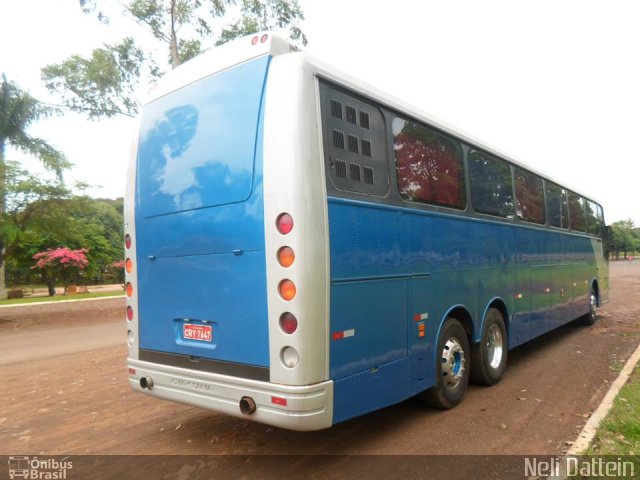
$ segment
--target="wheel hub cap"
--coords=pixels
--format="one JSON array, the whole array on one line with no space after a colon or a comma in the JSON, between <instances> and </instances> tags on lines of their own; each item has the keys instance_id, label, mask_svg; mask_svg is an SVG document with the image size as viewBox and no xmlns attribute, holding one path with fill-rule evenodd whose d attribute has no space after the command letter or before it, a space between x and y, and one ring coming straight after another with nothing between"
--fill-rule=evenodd
<instances>
[{"instance_id":1,"label":"wheel hub cap","mask_svg":"<svg viewBox=\"0 0 640 480\"><path fill-rule=\"evenodd\" d=\"M498 368L502 360L504 345L502 333L498 325L493 324L490 328L487 342L486 344L487 360L490 367L494 369Z\"/></svg>"},{"instance_id":2,"label":"wheel hub cap","mask_svg":"<svg viewBox=\"0 0 640 480\"><path fill-rule=\"evenodd\" d=\"M441 372L444 383L447 387L453 389L458 385L464 376L465 368L465 353L460 343L457 338L452 337L448 339L444 346L441 356Z\"/></svg>"}]
</instances>

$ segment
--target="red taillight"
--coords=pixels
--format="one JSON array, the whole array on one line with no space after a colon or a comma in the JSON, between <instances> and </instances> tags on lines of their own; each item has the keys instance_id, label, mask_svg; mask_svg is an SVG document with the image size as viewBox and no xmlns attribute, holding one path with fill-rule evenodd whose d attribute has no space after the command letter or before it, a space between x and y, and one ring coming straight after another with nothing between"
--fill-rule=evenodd
<instances>
[{"instance_id":1,"label":"red taillight","mask_svg":"<svg viewBox=\"0 0 640 480\"><path fill-rule=\"evenodd\" d=\"M133 296L133 285L129 282L128 282L125 287L127 297L129 297L129 298Z\"/></svg>"},{"instance_id":2,"label":"red taillight","mask_svg":"<svg viewBox=\"0 0 640 480\"><path fill-rule=\"evenodd\" d=\"M276 225L277 229L281 234L285 235L291 232L293 227L293 220L291 216L287 213L281 213L277 218Z\"/></svg>"},{"instance_id":3,"label":"red taillight","mask_svg":"<svg viewBox=\"0 0 640 480\"><path fill-rule=\"evenodd\" d=\"M126 249L130 249L132 244L132 240L129 234L128 233L125 237L125 245Z\"/></svg>"},{"instance_id":4,"label":"red taillight","mask_svg":"<svg viewBox=\"0 0 640 480\"><path fill-rule=\"evenodd\" d=\"M281 281L278 287L279 294L284 300L289 301L295 297L296 293L296 289L295 284L290 280L286 279Z\"/></svg>"},{"instance_id":5,"label":"red taillight","mask_svg":"<svg viewBox=\"0 0 640 480\"><path fill-rule=\"evenodd\" d=\"M128 369L128 373L131 375L135 375L136 373L136 369L134 368L129 367Z\"/></svg>"},{"instance_id":6,"label":"red taillight","mask_svg":"<svg viewBox=\"0 0 640 480\"><path fill-rule=\"evenodd\" d=\"M297 330L298 322L296 317L288 312L281 315L280 320L280 326L283 331L287 334L292 334Z\"/></svg>"},{"instance_id":7,"label":"red taillight","mask_svg":"<svg viewBox=\"0 0 640 480\"><path fill-rule=\"evenodd\" d=\"M278 250L277 257L278 261L281 266L286 268L290 266L294 263L295 257L294 250L289 247L283 247Z\"/></svg>"},{"instance_id":8,"label":"red taillight","mask_svg":"<svg viewBox=\"0 0 640 480\"><path fill-rule=\"evenodd\" d=\"M134 316L133 308L131 306L127 306L126 312L127 314L127 319L130 321L132 321Z\"/></svg>"},{"instance_id":9,"label":"red taillight","mask_svg":"<svg viewBox=\"0 0 640 480\"><path fill-rule=\"evenodd\" d=\"M125 268L126 272L130 274L132 272L133 266L132 260L129 258L127 258L125 264Z\"/></svg>"},{"instance_id":10,"label":"red taillight","mask_svg":"<svg viewBox=\"0 0 640 480\"><path fill-rule=\"evenodd\" d=\"M259 39L259 37L258 36L254 36L251 41L251 42L252 45L256 45L258 43Z\"/></svg>"},{"instance_id":11,"label":"red taillight","mask_svg":"<svg viewBox=\"0 0 640 480\"><path fill-rule=\"evenodd\" d=\"M260 40L261 43L265 43L268 38L268 36L269 35L266 34L262 35L262 36Z\"/></svg>"}]
</instances>

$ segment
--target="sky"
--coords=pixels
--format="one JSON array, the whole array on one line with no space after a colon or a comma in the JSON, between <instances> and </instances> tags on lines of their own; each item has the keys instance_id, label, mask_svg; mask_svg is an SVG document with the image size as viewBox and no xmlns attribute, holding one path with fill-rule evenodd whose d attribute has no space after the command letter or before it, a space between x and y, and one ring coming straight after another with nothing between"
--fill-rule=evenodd
<instances>
[{"instance_id":1,"label":"sky","mask_svg":"<svg viewBox=\"0 0 640 480\"><path fill-rule=\"evenodd\" d=\"M615 0L466 1L299 0L306 17L302 27L309 40L307 51L417 107L433 117L603 204L607 223L630 218L640 225L640 155L636 143L640 130L640 2ZM40 68L77 53L85 55L105 42L115 42L125 35L150 37L139 25L120 17L117 0L103 0L113 19L108 27L81 13L76 0L23 0L4 3L0 19L0 71L37 97L54 102L40 80ZM93 196L114 198L123 195L134 122L126 117L94 123L76 114L35 123L29 133L43 137L63 151L75 167L65 175L66 182L84 181L94 186L86 192ZM38 162L12 150L9 156L36 171Z\"/></svg>"}]
</instances>

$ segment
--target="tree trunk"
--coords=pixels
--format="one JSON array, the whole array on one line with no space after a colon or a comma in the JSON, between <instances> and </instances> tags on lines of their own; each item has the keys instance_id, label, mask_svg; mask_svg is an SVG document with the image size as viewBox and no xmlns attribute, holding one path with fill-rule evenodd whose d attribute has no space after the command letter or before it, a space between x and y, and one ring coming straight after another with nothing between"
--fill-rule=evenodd
<instances>
[{"instance_id":1,"label":"tree trunk","mask_svg":"<svg viewBox=\"0 0 640 480\"><path fill-rule=\"evenodd\" d=\"M177 37L175 27L176 5L176 0L171 0L171 10L170 14L171 18L171 27L170 44L170 48L172 63L172 67L175 68L181 64L178 51Z\"/></svg>"},{"instance_id":2,"label":"tree trunk","mask_svg":"<svg viewBox=\"0 0 640 480\"><path fill-rule=\"evenodd\" d=\"M53 295L54 297L56 293L55 286L55 282L52 280L47 280L46 283L47 283L48 291L48 295L52 297Z\"/></svg>"},{"instance_id":3,"label":"tree trunk","mask_svg":"<svg viewBox=\"0 0 640 480\"><path fill-rule=\"evenodd\" d=\"M5 203L6 199L6 174L5 151L5 143L4 138L0 138L0 222L4 222L6 207ZM5 242L4 236L0 233L0 300L5 300L7 296L5 277Z\"/></svg>"}]
</instances>

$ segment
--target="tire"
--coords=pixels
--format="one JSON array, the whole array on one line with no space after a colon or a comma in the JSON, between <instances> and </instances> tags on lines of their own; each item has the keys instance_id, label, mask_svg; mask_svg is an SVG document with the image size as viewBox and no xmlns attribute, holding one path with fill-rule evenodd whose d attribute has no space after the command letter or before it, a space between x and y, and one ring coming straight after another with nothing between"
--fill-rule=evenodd
<instances>
[{"instance_id":1,"label":"tire","mask_svg":"<svg viewBox=\"0 0 640 480\"><path fill-rule=\"evenodd\" d=\"M507 364L507 338L505 322L500 311L494 308L490 308L485 319L483 329L481 341L471 346L471 379L474 383L491 386L499 382L503 375Z\"/></svg>"},{"instance_id":2,"label":"tire","mask_svg":"<svg viewBox=\"0 0 640 480\"><path fill-rule=\"evenodd\" d=\"M448 317L442 327L437 343L435 373L435 386L418 395L418 399L424 404L441 409L449 409L458 405L463 399L469 380L469 370L468 366L470 350L468 337L462 325L456 318Z\"/></svg>"},{"instance_id":3,"label":"tire","mask_svg":"<svg viewBox=\"0 0 640 480\"><path fill-rule=\"evenodd\" d=\"M596 290L592 288L589 297L590 310L587 314L580 318L580 323L587 326L593 325L597 319L597 303L598 303Z\"/></svg>"}]
</instances>

